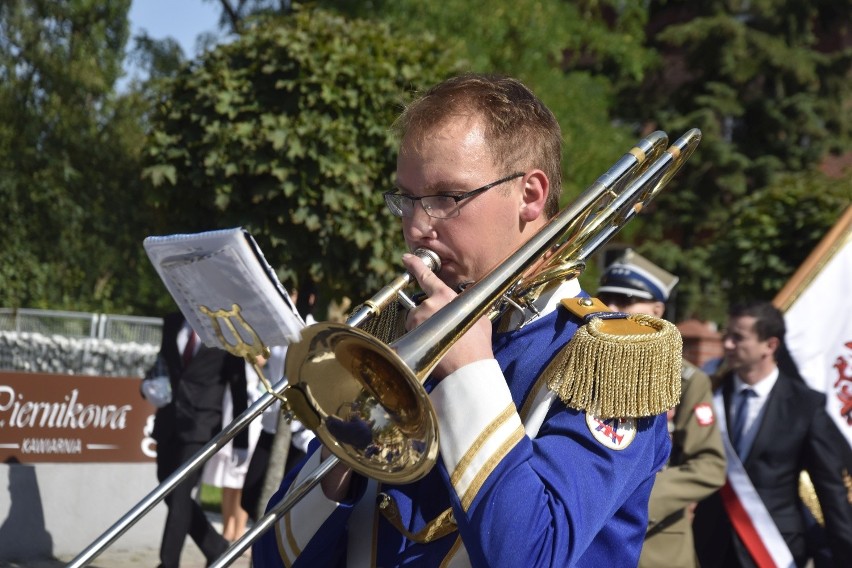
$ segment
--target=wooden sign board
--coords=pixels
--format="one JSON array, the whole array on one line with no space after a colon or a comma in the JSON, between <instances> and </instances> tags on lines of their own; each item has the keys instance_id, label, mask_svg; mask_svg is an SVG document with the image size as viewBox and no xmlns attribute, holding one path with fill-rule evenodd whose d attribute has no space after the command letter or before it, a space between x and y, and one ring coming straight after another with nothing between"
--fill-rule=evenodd
<instances>
[{"instance_id":1,"label":"wooden sign board","mask_svg":"<svg viewBox=\"0 0 852 568\"><path fill-rule=\"evenodd\" d=\"M155 407L142 398L139 389L141 379L137 377L105 377L0 371L0 463L73 462L152 462L156 455L156 445L151 436Z\"/></svg>"}]
</instances>

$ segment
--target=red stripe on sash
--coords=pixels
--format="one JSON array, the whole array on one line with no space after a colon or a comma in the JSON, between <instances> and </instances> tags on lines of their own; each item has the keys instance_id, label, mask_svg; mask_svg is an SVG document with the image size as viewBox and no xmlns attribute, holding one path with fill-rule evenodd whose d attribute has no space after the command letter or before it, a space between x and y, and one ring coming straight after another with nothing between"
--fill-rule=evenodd
<instances>
[{"instance_id":1,"label":"red stripe on sash","mask_svg":"<svg viewBox=\"0 0 852 568\"><path fill-rule=\"evenodd\" d=\"M727 480L725 485L719 490L725 508L737 533L744 543L756 564L760 568L777 568L770 554L753 524L751 519Z\"/></svg>"}]
</instances>

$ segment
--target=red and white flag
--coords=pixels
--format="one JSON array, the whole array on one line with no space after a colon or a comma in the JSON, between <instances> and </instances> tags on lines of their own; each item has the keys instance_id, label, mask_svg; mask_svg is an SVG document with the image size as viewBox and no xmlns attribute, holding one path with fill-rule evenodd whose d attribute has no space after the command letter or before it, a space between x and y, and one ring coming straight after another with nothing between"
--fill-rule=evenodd
<instances>
[{"instance_id":1,"label":"red and white flag","mask_svg":"<svg viewBox=\"0 0 852 568\"><path fill-rule=\"evenodd\" d=\"M849 206L833 228L826 235L772 302L784 312L787 329L786 338L787 347L801 374L810 387L826 394L829 414L852 446L852 206Z\"/></svg>"}]
</instances>

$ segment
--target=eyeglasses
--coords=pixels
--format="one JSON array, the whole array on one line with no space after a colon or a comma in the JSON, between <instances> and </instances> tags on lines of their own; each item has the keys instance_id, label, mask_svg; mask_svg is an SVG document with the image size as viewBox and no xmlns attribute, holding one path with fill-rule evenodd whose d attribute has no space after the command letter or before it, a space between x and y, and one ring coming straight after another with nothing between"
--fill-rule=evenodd
<instances>
[{"instance_id":1,"label":"eyeglasses","mask_svg":"<svg viewBox=\"0 0 852 568\"><path fill-rule=\"evenodd\" d=\"M387 192L383 194L387 207L394 216L401 217L411 217L414 213L415 202L419 201L424 210L430 217L444 219L459 216L459 202L484 192L496 186L525 175L523 172L517 172L476 189L457 195L448 195L444 194L415 197L395 192Z\"/></svg>"}]
</instances>

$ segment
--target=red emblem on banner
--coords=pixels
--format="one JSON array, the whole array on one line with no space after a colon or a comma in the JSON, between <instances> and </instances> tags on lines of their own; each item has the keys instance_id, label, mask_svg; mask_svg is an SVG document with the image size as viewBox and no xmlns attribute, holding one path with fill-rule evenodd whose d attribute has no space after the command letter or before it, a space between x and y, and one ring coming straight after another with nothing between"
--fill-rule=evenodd
<instances>
[{"instance_id":1,"label":"red emblem on banner","mask_svg":"<svg viewBox=\"0 0 852 568\"><path fill-rule=\"evenodd\" d=\"M847 424L852 426L852 364L849 363L852 357L840 355L835 362L834 367L837 371L837 379L834 384L835 391L840 405L840 415L845 419ZM852 342L845 342L846 348L852 350Z\"/></svg>"},{"instance_id":2,"label":"red emblem on banner","mask_svg":"<svg viewBox=\"0 0 852 568\"><path fill-rule=\"evenodd\" d=\"M699 403L693 408L693 412L699 425L702 426L710 426L715 422L715 418L712 406L710 403Z\"/></svg>"}]
</instances>

